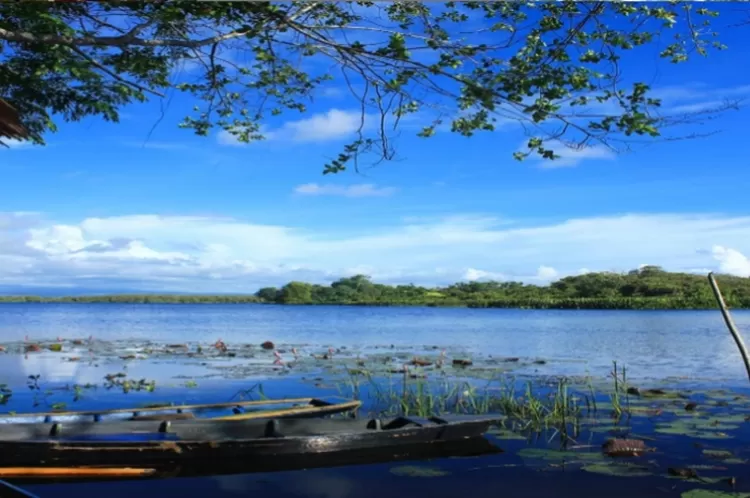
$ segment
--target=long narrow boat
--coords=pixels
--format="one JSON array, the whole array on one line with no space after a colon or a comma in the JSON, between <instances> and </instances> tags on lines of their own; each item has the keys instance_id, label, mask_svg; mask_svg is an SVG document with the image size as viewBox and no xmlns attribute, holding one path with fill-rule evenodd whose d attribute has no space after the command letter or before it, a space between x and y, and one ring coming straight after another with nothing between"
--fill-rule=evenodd
<instances>
[{"instance_id":1,"label":"long narrow boat","mask_svg":"<svg viewBox=\"0 0 750 498\"><path fill-rule=\"evenodd\" d=\"M111 465L142 466L147 462L179 462L197 459L242 459L253 462L264 458L306 454L328 454L334 452L380 448L395 448L402 445L453 441L482 436L497 418L487 417L456 416L450 417L374 419L370 420L345 418L310 419L280 418L261 420L220 421L208 420L176 421L137 421L129 422L61 424L0 424L0 466L16 466L37 465L41 462L46 466L75 465Z\"/></svg>"},{"instance_id":2,"label":"long narrow boat","mask_svg":"<svg viewBox=\"0 0 750 498\"><path fill-rule=\"evenodd\" d=\"M61 411L36 413L6 414L0 415L0 424L39 423L64 423L159 420L183 420L215 415L212 419L221 420L247 420L263 418L279 418L292 417L297 418L325 416L355 410L361 406L361 402L336 398L328 398L335 401L313 398L292 398L284 399L185 405L114 409L94 411Z\"/></svg>"},{"instance_id":3,"label":"long narrow boat","mask_svg":"<svg viewBox=\"0 0 750 498\"><path fill-rule=\"evenodd\" d=\"M502 453L502 449L482 436L465 439L400 445L396 447L380 447L324 453L303 453L292 455L266 456L262 458L213 460L201 459L176 463L144 465L137 467L107 467L95 466L41 467L37 464L32 467L0 467L0 479L11 479L17 485L61 483L80 483L93 481L163 479L288 471L307 469L386 463L442 458L475 457Z\"/></svg>"}]
</instances>

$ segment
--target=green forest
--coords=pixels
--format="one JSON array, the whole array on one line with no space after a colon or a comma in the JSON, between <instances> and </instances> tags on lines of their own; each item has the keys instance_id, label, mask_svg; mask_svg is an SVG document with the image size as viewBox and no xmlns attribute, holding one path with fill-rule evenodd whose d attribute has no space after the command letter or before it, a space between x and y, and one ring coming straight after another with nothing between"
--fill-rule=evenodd
<instances>
[{"instance_id":1,"label":"green forest","mask_svg":"<svg viewBox=\"0 0 750 498\"><path fill-rule=\"evenodd\" d=\"M0 296L0 302L143 303L181 303L186 304L209 303L253 303L291 305L369 305L392 306L442 306L486 308L585 309L700 309L715 308L716 304L706 276L669 272L653 265L624 273L602 272L565 277L546 286L541 286L516 282L480 282L458 283L445 287L430 288L413 285L385 285L372 282L369 277L361 275L340 279L327 286L293 281L280 288L266 287L251 295L138 294L79 296L52 298L33 296ZM718 274L717 278L728 305L734 308L750 308L750 279Z\"/></svg>"}]
</instances>

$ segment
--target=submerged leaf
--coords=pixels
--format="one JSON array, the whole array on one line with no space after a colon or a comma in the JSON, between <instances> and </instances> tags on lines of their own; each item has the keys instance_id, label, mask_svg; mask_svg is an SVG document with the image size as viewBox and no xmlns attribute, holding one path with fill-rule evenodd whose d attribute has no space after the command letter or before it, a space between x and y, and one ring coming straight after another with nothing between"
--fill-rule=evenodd
<instances>
[{"instance_id":1,"label":"submerged leaf","mask_svg":"<svg viewBox=\"0 0 750 498\"><path fill-rule=\"evenodd\" d=\"M495 427L486 432L490 435L498 439L507 440L527 440L527 437L519 433L505 429Z\"/></svg>"},{"instance_id":2,"label":"submerged leaf","mask_svg":"<svg viewBox=\"0 0 750 498\"><path fill-rule=\"evenodd\" d=\"M712 490L694 489L689 491L681 493L681 498L750 498L750 494L746 493L732 492L728 492Z\"/></svg>"},{"instance_id":3,"label":"submerged leaf","mask_svg":"<svg viewBox=\"0 0 750 498\"><path fill-rule=\"evenodd\" d=\"M703 455L708 458L724 460L732 457L734 455L730 451L720 450L704 449L702 452Z\"/></svg>"},{"instance_id":4,"label":"submerged leaf","mask_svg":"<svg viewBox=\"0 0 750 498\"><path fill-rule=\"evenodd\" d=\"M414 466L410 466L405 466L391 467L390 472L395 475L413 477L440 477L450 475L450 472L440 469L432 467Z\"/></svg>"},{"instance_id":5,"label":"submerged leaf","mask_svg":"<svg viewBox=\"0 0 750 498\"><path fill-rule=\"evenodd\" d=\"M610 463L596 463L584 465L582 469L589 472L614 476L633 477L640 477L653 475L646 467L612 462Z\"/></svg>"},{"instance_id":6,"label":"submerged leaf","mask_svg":"<svg viewBox=\"0 0 750 498\"><path fill-rule=\"evenodd\" d=\"M602 461L606 458L602 453L596 452L585 452L563 451L539 448L524 448L517 453L521 458L533 460L537 459L547 462L561 463L562 462L574 463L579 462Z\"/></svg>"}]
</instances>

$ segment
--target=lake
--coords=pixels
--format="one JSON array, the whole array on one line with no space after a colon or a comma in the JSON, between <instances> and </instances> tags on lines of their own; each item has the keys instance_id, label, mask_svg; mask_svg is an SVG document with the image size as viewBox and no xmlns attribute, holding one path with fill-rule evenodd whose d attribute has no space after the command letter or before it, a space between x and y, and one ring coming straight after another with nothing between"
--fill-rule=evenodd
<instances>
[{"instance_id":1,"label":"lake","mask_svg":"<svg viewBox=\"0 0 750 498\"><path fill-rule=\"evenodd\" d=\"M544 358L556 374L604 374L611 368L613 360L628 367L633 378L685 377L745 385L745 376L742 361L718 311L657 311L533 310L438 308L236 305L10 304L0 304L0 341L18 341L27 336L33 340L92 336L97 340L117 341L148 340L164 342L195 342L212 343L220 338L226 343L260 343L268 339L278 344L345 347L366 350L374 346L421 347L428 345L451 348L465 353L527 358ZM739 310L732 313L739 328L750 333L750 310ZM0 361L1 375L12 375L18 365ZM65 372L51 373L63 380ZM29 374L42 373L23 368Z\"/></svg>"},{"instance_id":2,"label":"lake","mask_svg":"<svg viewBox=\"0 0 750 498\"><path fill-rule=\"evenodd\" d=\"M742 361L718 311L603 311L349 307L305 307L250 305L1 304L0 309L0 381L13 389L0 411L44 410L61 401L70 409L133 406L155 401L200 402L228 400L246 388L257 394L259 384L270 397L353 395L350 370L368 359L378 375L407 363L414 357L472 359L470 368L424 369L429 379L467 379L479 386L491 381L498 372L524 380L591 375L605 387L613 360L627 368L628 379L642 387L680 386L680 397L650 400L633 398L633 418L613 420L604 408L585 422L595 424L576 440L579 453L572 459L546 453L561 436L550 431L530 440L493 434L487 439L505 452L491 456L382 463L300 471L76 485L38 484L24 486L40 496L207 496L230 497L253 493L274 496L329 498L430 495L447 497L469 492L474 496L561 496L592 497L669 496L693 498L746 495L696 494L695 490L732 491L724 482L727 475L737 478L737 490L750 492L750 472L745 470L750 454L750 395ZM614 467L600 458L602 437L651 434L658 451ZM155 381L155 391L131 390L126 393L103 386L103 376L117 372ZM674 479L667 476L669 466L694 464L706 481ZM61 341L62 351L23 352L30 343L50 344ZM732 312L739 328L750 333L750 311ZM230 348L231 355L216 354L210 346L219 338ZM273 341L283 360L258 347L265 340ZM39 375L40 389L27 389L28 375ZM70 384L92 384L73 399ZM699 402L697 413L682 409L687 399ZM720 463L713 459L718 449L728 452ZM609 406L609 395L598 396L600 407ZM186 345L185 351L170 349L167 345ZM333 361L322 356L333 351Z\"/></svg>"}]
</instances>

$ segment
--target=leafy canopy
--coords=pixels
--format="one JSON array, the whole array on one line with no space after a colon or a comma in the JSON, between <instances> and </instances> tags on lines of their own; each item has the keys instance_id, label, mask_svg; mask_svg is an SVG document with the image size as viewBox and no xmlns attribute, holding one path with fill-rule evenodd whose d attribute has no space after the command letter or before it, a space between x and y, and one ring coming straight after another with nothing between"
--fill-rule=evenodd
<instances>
[{"instance_id":1,"label":"leafy canopy","mask_svg":"<svg viewBox=\"0 0 750 498\"><path fill-rule=\"evenodd\" d=\"M92 115L116 122L123 105L163 96L171 89L191 94L196 103L180 125L204 136L223 129L241 142L262 141L268 117L302 111L331 79L348 88L362 111L357 137L324 167L327 174L341 171L367 153L374 153L379 160L394 158L393 135L408 120L425 124L417 134L427 139L443 128L468 137L510 123L522 124L529 137L527 150L514 153L519 160L533 153L554 160L554 144L577 148L600 144L616 149L636 138L664 137L664 128L702 120L735 104L731 103L698 113L674 115L663 111L645 83L623 79L620 59L630 51L635 58L647 56L649 47L670 63L682 63L691 56L722 48L710 28L710 19L718 14L696 3L572 2L398 2L394 3L301 1L288 3L254 2L91 2L4 2L0 4L0 95L17 108L37 144L47 132L56 131L56 120L75 121ZM178 69L190 66L197 77L189 79Z\"/></svg>"}]
</instances>

